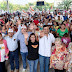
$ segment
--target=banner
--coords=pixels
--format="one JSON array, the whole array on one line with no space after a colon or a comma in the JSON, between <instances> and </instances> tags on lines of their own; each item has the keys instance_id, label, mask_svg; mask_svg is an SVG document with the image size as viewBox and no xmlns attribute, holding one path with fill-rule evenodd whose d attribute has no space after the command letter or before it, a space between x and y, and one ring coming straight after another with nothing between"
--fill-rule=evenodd
<instances>
[{"instance_id":1,"label":"banner","mask_svg":"<svg viewBox=\"0 0 72 72\"><path fill-rule=\"evenodd\" d=\"M26 13L23 9L21 15L23 16L27 16L28 17L27 11Z\"/></svg>"},{"instance_id":2,"label":"banner","mask_svg":"<svg viewBox=\"0 0 72 72\"><path fill-rule=\"evenodd\" d=\"M23 13L27 13L23 10L22 9Z\"/></svg>"},{"instance_id":3,"label":"banner","mask_svg":"<svg viewBox=\"0 0 72 72\"><path fill-rule=\"evenodd\" d=\"M37 7L35 12L38 14L40 13L38 8Z\"/></svg>"},{"instance_id":4,"label":"banner","mask_svg":"<svg viewBox=\"0 0 72 72\"><path fill-rule=\"evenodd\" d=\"M35 14L34 8L33 10L31 6L28 10L29 13L33 15Z\"/></svg>"}]
</instances>

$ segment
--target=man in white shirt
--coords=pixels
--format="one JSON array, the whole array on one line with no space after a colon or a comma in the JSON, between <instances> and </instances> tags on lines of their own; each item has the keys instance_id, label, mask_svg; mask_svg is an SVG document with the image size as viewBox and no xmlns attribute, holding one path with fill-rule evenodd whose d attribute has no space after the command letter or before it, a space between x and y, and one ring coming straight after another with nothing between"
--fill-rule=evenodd
<instances>
[{"instance_id":1,"label":"man in white shirt","mask_svg":"<svg viewBox=\"0 0 72 72\"><path fill-rule=\"evenodd\" d=\"M16 72L19 72L19 61L18 48L18 43L16 42L18 42L17 38L19 33L20 33L21 29L21 24L20 26L21 22L19 21L18 20L19 27L18 25L18 30L14 35L14 33L13 29L9 29L8 32L8 36L6 37L5 38L7 42L7 44L9 51L9 55L11 68L11 72L14 72L14 60L15 62L16 68Z\"/></svg>"},{"instance_id":2,"label":"man in white shirt","mask_svg":"<svg viewBox=\"0 0 72 72\"><path fill-rule=\"evenodd\" d=\"M40 68L40 72L49 72L49 64L51 53L51 47L53 42L54 44L55 38L53 35L54 34L49 33L49 28L46 24L45 26L44 24L43 31L44 32L40 33L39 46L39 54ZM44 68L45 65L45 70Z\"/></svg>"}]
</instances>

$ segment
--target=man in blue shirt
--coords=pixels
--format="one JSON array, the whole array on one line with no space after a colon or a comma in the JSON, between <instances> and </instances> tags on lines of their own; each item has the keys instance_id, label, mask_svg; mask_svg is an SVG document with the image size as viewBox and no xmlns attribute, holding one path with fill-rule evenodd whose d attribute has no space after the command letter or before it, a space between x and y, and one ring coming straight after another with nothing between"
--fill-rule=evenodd
<instances>
[{"instance_id":1,"label":"man in blue shirt","mask_svg":"<svg viewBox=\"0 0 72 72\"><path fill-rule=\"evenodd\" d=\"M66 12L64 17L63 15L64 21L68 19L68 16L66 14Z\"/></svg>"},{"instance_id":2,"label":"man in blue shirt","mask_svg":"<svg viewBox=\"0 0 72 72\"><path fill-rule=\"evenodd\" d=\"M27 27L24 25L22 25L21 30L21 31L18 36L18 40L20 41L20 52L22 57L23 65L23 72L26 72L27 67L26 63L26 59L28 52L27 45L26 47L25 40L25 34L28 33L29 36L31 33L32 32L27 32ZM29 39L29 38L28 37L28 39Z\"/></svg>"},{"instance_id":3,"label":"man in blue shirt","mask_svg":"<svg viewBox=\"0 0 72 72\"><path fill-rule=\"evenodd\" d=\"M49 14L47 17L48 20L49 18L52 19L52 15Z\"/></svg>"}]
</instances>

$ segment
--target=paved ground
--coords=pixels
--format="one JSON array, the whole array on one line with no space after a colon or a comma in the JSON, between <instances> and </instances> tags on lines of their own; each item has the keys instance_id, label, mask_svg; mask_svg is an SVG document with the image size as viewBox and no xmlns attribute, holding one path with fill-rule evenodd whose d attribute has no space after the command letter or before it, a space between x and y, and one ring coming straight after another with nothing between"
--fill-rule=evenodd
<instances>
[{"instance_id":1,"label":"paved ground","mask_svg":"<svg viewBox=\"0 0 72 72\"><path fill-rule=\"evenodd\" d=\"M19 72L22 72L23 66L21 56L20 57L19 62L21 63L19 64L20 66ZM7 72L10 72L10 66L9 61L10 60L6 61ZM27 63L27 72L29 72L29 67ZM52 69L50 69L49 72L54 72L54 70ZM40 72L39 68L40 70L39 65L39 63L38 66L38 71L36 72ZM17 70L13 71L16 72L16 71Z\"/></svg>"}]
</instances>

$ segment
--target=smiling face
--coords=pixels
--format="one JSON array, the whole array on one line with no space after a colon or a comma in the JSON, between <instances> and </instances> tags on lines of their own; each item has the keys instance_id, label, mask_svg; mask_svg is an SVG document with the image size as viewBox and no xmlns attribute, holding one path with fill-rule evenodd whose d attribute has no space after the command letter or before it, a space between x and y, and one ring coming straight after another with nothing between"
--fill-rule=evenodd
<instances>
[{"instance_id":1,"label":"smiling face","mask_svg":"<svg viewBox=\"0 0 72 72\"><path fill-rule=\"evenodd\" d=\"M60 20L60 16L58 16L58 20Z\"/></svg>"},{"instance_id":2,"label":"smiling face","mask_svg":"<svg viewBox=\"0 0 72 72\"><path fill-rule=\"evenodd\" d=\"M12 37L14 33L12 32L8 32L8 36L11 37Z\"/></svg>"},{"instance_id":3,"label":"smiling face","mask_svg":"<svg viewBox=\"0 0 72 72\"><path fill-rule=\"evenodd\" d=\"M26 33L27 29L23 28L22 27L21 31L23 34Z\"/></svg>"},{"instance_id":4,"label":"smiling face","mask_svg":"<svg viewBox=\"0 0 72 72\"><path fill-rule=\"evenodd\" d=\"M65 24L61 25L61 29L65 29L65 25L63 25Z\"/></svg>"},{"instance_id":5,"label":"smiling face","mask_svg":"<svg viewBox=\"0 0 72 72\"><path fill-rule=\"evenodd\" d=\"M45 34L48 34L49 32L49 27L44 27L43 30Z\"/></svg>"},{"instance_id":6,"label":"smiling face","mask_svg":"<svg viewBox=\"0 0 72 72\"><path fill-rule=\"evenodd\" d=\"M55 46L59 47L61 44L61 42L60 41L56 41L55 44Z\"/></svg>"},{"instance_id":7,"label":"smiling face","mask_svg":"<svg viewBox=\"0 0 72 72\"><path fill-rule=\"evenodd\" d=\"M31 35L30 40L32 41L30 42L35 42L35 35Z\"/></svg>"}]
</instances>

